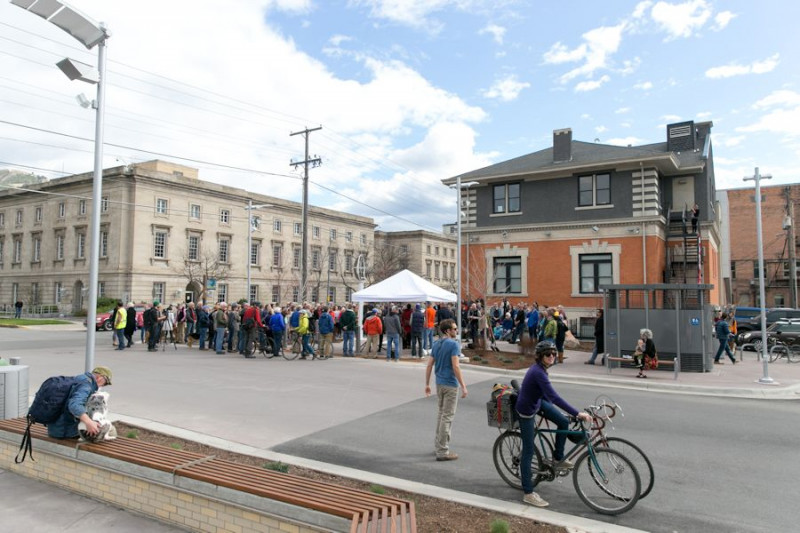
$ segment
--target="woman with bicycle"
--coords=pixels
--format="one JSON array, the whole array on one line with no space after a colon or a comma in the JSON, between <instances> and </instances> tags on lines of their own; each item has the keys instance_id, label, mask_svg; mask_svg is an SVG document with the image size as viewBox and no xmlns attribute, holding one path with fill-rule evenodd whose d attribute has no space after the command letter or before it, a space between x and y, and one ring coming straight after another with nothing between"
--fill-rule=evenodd
<instances>
[{"instance_id":1,"label":"woman with bicycle","mask_svg":"<svg viewBox=\"0 0 800 533\"><path fill-rule=\"evenodd\" d=\"M557 353L556 345L548 340L537 343L535 351L535 364L530 367L525 376L516 401L516 405L522 441L522 450L520 460L520 473L524 494L523 501L537 507L545 507L550 505L534 491L531 466L534 455L536 428L534 416L541 411L542 416L554 423L559 430L567 430L570 422L555 406L559 407L571 415L587 423L591 422L591 416L585 412L580 412L559 396L550 382L547 369L554 364ZM572 468L572 464L563 458L567 433L557 433L553 457L559 468Z\"/></svg>"}]
</instances>

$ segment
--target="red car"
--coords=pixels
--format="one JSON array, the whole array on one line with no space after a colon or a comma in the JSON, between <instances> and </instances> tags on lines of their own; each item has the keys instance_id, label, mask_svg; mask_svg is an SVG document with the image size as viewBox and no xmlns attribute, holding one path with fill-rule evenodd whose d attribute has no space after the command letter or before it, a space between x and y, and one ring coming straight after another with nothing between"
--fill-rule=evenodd
<instances>
[{"instance_id":1,"label":"red car","mask_svg":"<svg viewBox=\"0 0 800 533\"><path fill-rule=\"evenodd\" d=\"M113 324L111 319L114 309L113 309L106 312L98 313L95 320L95 329L98 331L102 330L111 331L113 327ZM141 316L145 310L144 306L137 305L135 306L137 322L140 320ZM87 326L87 321L85 319L84 326Z\"/></svg>"}]
</instances>

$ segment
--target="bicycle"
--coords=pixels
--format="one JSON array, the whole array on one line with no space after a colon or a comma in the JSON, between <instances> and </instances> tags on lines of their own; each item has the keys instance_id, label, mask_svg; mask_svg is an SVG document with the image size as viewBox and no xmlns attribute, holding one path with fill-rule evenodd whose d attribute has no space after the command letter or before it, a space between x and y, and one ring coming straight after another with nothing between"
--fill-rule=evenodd
<instances>
[{"instance_id":1,"label":"bicycle","mask_svg":"<svg viewBox=\"0 0 800 533\"><path fill-rule=\"evenodd\" d=\"M642 482L636 467L628 457L617 449L606 446L596 446L600 429L594 432L594 422L591 427L580 427L563 431L546 427L537 429L534 445L534 455L531 467L534 486L543 481L552 481L569 473L570 469L560 468L552 458L552 444L549 439L564 433L577 442L564 456L569 459L576 458L572 469L574 486L579 497L588 506L600 514L617 515L630 510L642 496ZM493 459L496 469L503 480L512 487L520 489L520 460L522 449L522 437L515 420L497 438L493 447ZM607 413L608 406L600 407L594 406L587 410L594 418L603 419L603 413ZM607 437L619 445L633 446L651 467L649 461L640 449L628 441Z\"/></svg>"},{"instance_id":2,"label":"bicycle","mask_svg":"<svg viewBox=\"0 0 800 533\"><path fill-rule=\"evenodd\" d=\"M292 359L294 359L303 353L302 335L291 331L289 340L291 347ZM310 335L309 344L314 354L316 359L324 360L333 355L332 347L329 351L328 349L326 354L322 354L319 348L317 335Z\"/></svg>"},{"instance_id":3,"label":"bicycle","mask_svg":"<svg viewBox=\"0 0 800 533\"><path fill-rule=\"evenodd\" d=\"M788 363L796 363L800 362L800 344L792 344L788 345L784 344L777 344L770 347L769 352L769 363L775 362L784 357L786 357Z\"/></svg>"}]
</instances>

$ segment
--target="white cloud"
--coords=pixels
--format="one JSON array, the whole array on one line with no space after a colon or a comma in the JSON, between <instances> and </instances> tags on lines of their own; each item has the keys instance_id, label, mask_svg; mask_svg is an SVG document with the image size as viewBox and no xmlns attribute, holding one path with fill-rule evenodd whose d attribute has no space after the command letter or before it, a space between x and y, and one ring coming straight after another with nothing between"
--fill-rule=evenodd
<instances>
[{"instance_id":1,"label":"white cloud","mask_svg":"<svg viewBox=\"0 0 800 533\"><path fill-rule=\"evenodd\" d=\"M761 74L770 72L776 68L779 63L779 54L775 54L762 61L756 61L748 65L731 64L723 66L710 68L705 72L705 76L712 79L727 78L735 76L750 74Z\"/></svg>"},{"instance_id":2,"label":"white cloud","mask_svg":"<svg viewBox=\"0 0 800 533\"><path fill-rule=\"evenodd\" d=\"M715 135L714 140L717 145L725 147L735 147L741 145L746 138L744 135L733 136L725 135Z\"/></svg>"},{"instance_id":3,"label":"white cloud","mask_svg":"<svg viewBox=\"0 0 800 533\"><path fill-rule=\"evenodd\" d=\"M719 31L725 28L737 15L729 11L723 11L716 14L714 18L714 23L712 27L715 31Z\"/></svg>"},{"instance_id":4,"label":"white cloud","mask_svg":"<svg viewBox=\"0 0 800 533\"><path fill-rule=\"evenodd\" d=\"M444 23L432 17L436 13L451 9L455 9L460 11L473 12L481 11L490 13L497 8L496 0L348 0L348 6L364 6L369 8L371 17L427 31L433 34L442 32Z\"/></svg>"},{"instance_id":5,"label":"white cloud","mask_svg":"<svg viewBox=\"0 0 800 533\"><path fill-rule=\"evenodd\" d=\"M329 38L328 42L333 46L337 47L341 45L342 43L351 41L354 39L349 36L341 34L336 34Z\"/></svg>"},{"instance_id":6,"label":"white cloud","mask_svg":"<svg viewBox=\"0 0 800 533\"><path fill-rule=\"evenodd\" d=\"M634 85L635 90L636 89L643 90L649 90L653 88L653 83L649 81L644 81L646 82L640 82Z\"/></svg>"},{"instance_id":7,"label":"white cloud","mask_svg":"<svg viewBox=\"0 0 800 533\"><path fill-rule=\"evenodd\" d=\"M606 26L593 29L582 35L583 43L571 50L560 42L556 43L543 55L543 59L546 64L556 64L583 61L582 65L566 73L559 78L561 83L566 83L579 76L590 76L599 69L609 68L610 57L619 49L626 23L622 23L615 26ZM592 82L587 82L590 87Z\"/></svg>"},{"instance_id":8,"label":"white cloud","mask_svg":"<svg viewBox=\"0 0 800 533\"><path fill-rule=\"evenodd\" d=\"M608 139L603 143L618 146L634 146L644 144L645 141L639 138L632 136L627 137Z\"/></svg>"},{"instance_id":9,"label":"white cloud","mask_svg":"<svg viewBox=\"0 0 800 533\"><path fill-rule=\"evenodd\" d=\"M796 107L791 109L777 109L762 116L754 123L749 125L736 128L735 131L740 132L767 132L779 135L795 137L800 136L800 107Z\"/></svg>"},{"instance_id":10,"label":"white cloud","mask_svg":"<svg viewBox=\"0 0 800 533\"><path fill-rule=\"evenodd\" d=\"M603 75L602 77L596 80L590 80L577 83L574 89L575 92L585 92L592 91L598 89L603 85L609 81L610 81L610 77L607 75Z\"/></svg>"},{"instance_id":11,"label":"white cloud","mask_svg":"<svg viewBox=\"0 0 800 533\"><path fill-rule=\"evenodd\" d=\"M594 129L596 133L602 133L608 130L606 127L601 125L602 126L596 126Z\"/></svg>"},{"instance_id":12,"label":"white cloud","mask_svg":"<svg viewBox=\"0 0 800 533\"><path fill-rule=\"evenodd\" d=\"M646 12L653 4L653 2L649 0L645 0L637 4L631 16L634 19L640 19L644 17Z\"/></svg>"},{"instance_id":13,"label":"white cloud","mask_svg":"<svg viewBox=\"0 0 800 533\"><path fill-rule=\"evenodd\" d=\"M800 105L800 93L788 90L779 90L772 93L766 97L758 101L754 105L755 108L763 108L777 106L789 106Z\"/></svg>"},{"instance_id":14,"label":"white cloud","mask_svg":"<svg viewBox=\"0 0 800 533\"><path fill-rule=\"evenodd\" d=\"M651 17L662 29L668 33L668 39L675 39L683 37L690 37L710 19L712 11L708 4L705 0L693 0L678 4L672 4L662 1L656 2L651 11Z\"/></svg>"},{"instance_id":15,"label":"white cloud","mask_svg":"<svg viewBox=\"0 0 800 533\"><path fill-rule=\"evenodd\" d=\"M696 114L696 118L700 119L704 119L708 118L712 116L712 113L710 112L699 112L697 113Z\"/></svg>"},{"instance_id":16,"label":"white cloud","mask_svg":"<svg viewBox=\"0 0 800 533\"><path fill-rule=\"evenodd\" d=\"M491 87L483 92L484 97L492 99L498 99L505 102L509 102L514 100L518 97L520 92L525 89L530 87L530 83L518 81L516 75L508 75L509 76L496 80Z\"/></svg>"},{"instance_id":17,"label":"white cloud","mask_svg":"<svg viewBox=\"0 0 800 533\"><path fill-rule=\"evenodd\" d=\"M312 9L311 0L267 0L266 5L266 10L277 10L284 11L289 13L298 14L308 13Z\"/></svg>"},{"instance_id":18,"label":"white cloud","mask_svg":"<svg viewBox=\"0 0 800 533\"><path fill-rule=\"evenodd\" d=\"M628 107L622 107L617 109L613 112L616 114L625 114L630 112L632 108Z\"/></svg>"},{"instance_id":19,"label":"white cloud","mask_svg":"<svg viewBox=\"0 0 800 533\"><path fill-rule=\"evenodd\" d=\"M488 34L492 35L493 39L497 44L502 45L504 37L507 28L491 23L479 31L479 35Z\"/></svg>"},{"instance_id":20,"label":"white cloud","mask_svg":"<svg viewBox=\"0 0 800 533\"><path fill-rule=\"evenodd\" d=\"M662 115L661 118L663 120L667 123L672 123L683 120L682 119L682 117L678 115L670 114L666 114L668 115ZM660 125L659 128L663 128L666 124L662 125Z\"/></svg>"}]
</instances>

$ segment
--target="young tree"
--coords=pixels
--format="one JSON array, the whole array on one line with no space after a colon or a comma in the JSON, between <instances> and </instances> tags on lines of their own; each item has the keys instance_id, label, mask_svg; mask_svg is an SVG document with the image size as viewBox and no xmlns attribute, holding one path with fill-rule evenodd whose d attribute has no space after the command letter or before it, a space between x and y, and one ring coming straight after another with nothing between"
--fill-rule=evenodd
<instances>
[{"instance_id":1,"label":"young tree","mask_svg":"<svg viewBox=\"0 0 800 533\"><path fill-rule=\"evenodd\" d=\"M203 248L197 252L196 258L191 258L187 249L181 254L181 264L177 267L189 283L199 284L202 288L199 300L205 305L207 298L207 284L209 279L216 279L217 283L227 280L230 274L230 263L220 261L219 251Z\"/></svg>"}]
</instances>

